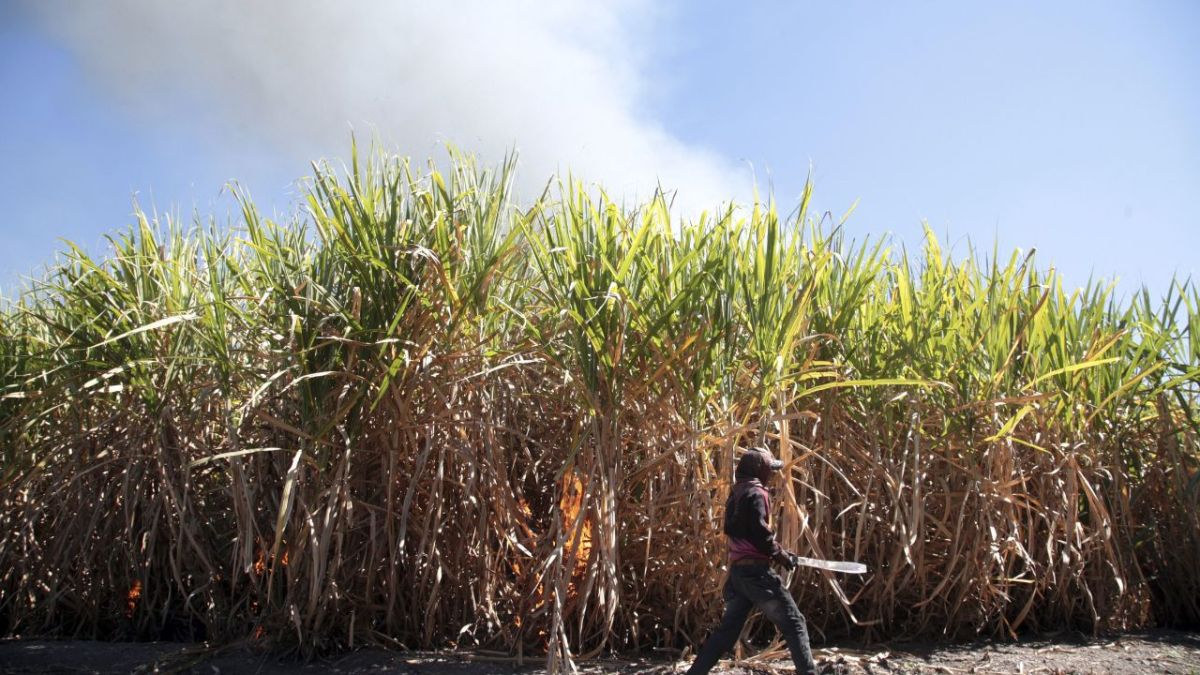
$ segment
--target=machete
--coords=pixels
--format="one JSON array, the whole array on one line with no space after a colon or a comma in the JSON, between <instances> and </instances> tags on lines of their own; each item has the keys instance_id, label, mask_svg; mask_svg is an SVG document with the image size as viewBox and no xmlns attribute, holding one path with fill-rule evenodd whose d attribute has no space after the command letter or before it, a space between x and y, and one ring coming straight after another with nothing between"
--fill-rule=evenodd
<instances>
[{"instance_id":1,"label":"machete","mask_svg":"<svg viewBox=\"0 0 1200 675\"><path fill-rule=\"evenodd\" d=\"M867 572L867 566L861 563L842 561L830 561L793 555L792 559L799 565L832 571L853 574L863 574Z\"/></svg>"}]
</instances>

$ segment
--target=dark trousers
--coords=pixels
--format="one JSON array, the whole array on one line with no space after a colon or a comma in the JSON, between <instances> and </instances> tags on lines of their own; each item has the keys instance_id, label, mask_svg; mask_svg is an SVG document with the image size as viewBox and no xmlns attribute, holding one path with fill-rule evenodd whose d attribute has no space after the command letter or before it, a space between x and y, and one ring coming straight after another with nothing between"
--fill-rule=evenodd
<instances>
[{"instance_id":1,"label":"dark trousers","mask_svg":"<svg viewBox=\"0 0 1200 675\"><path fill-rule=\"evenodd\" d=\"M816 672L816 666L811 653L805 620L779 576L765 565L732 565L723 590L725 609L720 625L704 644L691 668L686 672L690 675L702 675L710 670L722 656L734 646L751 609L756 607L777 626L786 641L797 672L805 675Z\"/></svg>"}]
</instances>

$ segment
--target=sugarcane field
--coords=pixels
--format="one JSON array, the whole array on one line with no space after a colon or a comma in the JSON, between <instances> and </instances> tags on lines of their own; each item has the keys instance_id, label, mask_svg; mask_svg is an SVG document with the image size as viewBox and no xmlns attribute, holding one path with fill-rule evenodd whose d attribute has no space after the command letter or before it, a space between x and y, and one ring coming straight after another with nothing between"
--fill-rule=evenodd
<instances>
[{"instance_id":1,"label":"sugarcane field","mask_svg":"<svg viewBox=\"0 0 1200 675\"><path fill-rule=\"evenodd\" d=\"M4 312L2 625L8 635L247 643L312 657L368 646L500 654L560 670L610 654L695 651L718 615L725 560L719 521L742 448L765 443L783 464L771 515L779 542L815 558L866 562L866 575L797 567L787 585L817 642L997 638L1061 629L1094 634L1196 624L1200 589L1196 408L1200 297L1185 284L1161 305L1142 296L1120 306L1100 284L1070 294L1032 255L951 261L931 234L918 254L899 252L886 240L853 243L802 205L789 219L768 202L683 222L671 219L663 197L629 208L565 180L532 205L509 200L512 164L482 168L461 155L439 168L372 151L342 172L323 164L312 179L301 221L268 220L243 196L239 222L225 231L147 217L112 238L104 259L68 248L43 282ZM743 633L748 644L771 642L776 629L759 615Z\"/></svg>"},{"instance_id":2,"label":"sugarcane field","mask_svg":"<svg viewBox=\"0 0 1200 675\"><path fill-rule=\"evenodd\" d=\"M620 2L282 3L18 0L0 9L0 199L0 595L0 673L643 673L660 674L1200 673L1200 222L1196 218L1200 47L1191 34L1200 12L1187 2L988 6L963 4Z\"/></svg>"}]
</instances>

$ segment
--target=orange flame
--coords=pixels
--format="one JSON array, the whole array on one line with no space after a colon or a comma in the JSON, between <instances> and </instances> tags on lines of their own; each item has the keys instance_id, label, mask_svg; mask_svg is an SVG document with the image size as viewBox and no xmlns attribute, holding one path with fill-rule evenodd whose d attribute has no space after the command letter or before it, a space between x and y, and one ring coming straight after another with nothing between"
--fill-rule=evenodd
<instances>
[{"instance_id":1,"label":"orange flame","mask_svg":"<svg viewBox=\"0 0 1200 675\"><path fill-rule=\"evenodd\" d=\"M127 618L132 618L141 595L142 591L142 582L136 579L127 594L126 613Z\"/></svg>"},{"instance_id":2,"label":"orange flame","mask_svg":"<svg viewBox=\"0 0 1200 675\"><path fill-rule=\"evenodd\" d=\"M253 570L256 576L261 576L267 571L268 559L267 553L265 548L259 548L255 562L253 564ZM285 547L282 554L279 558L279 562L286 567L289 562L289 550ZM273 555L270 560L274 560Z\"/></svg>"},{"instance_id":3,"label":"orange flame","mask_svg":"<svg viewBox=\"0 0 1200 675\"><path fill-rule=\"evenodd\" d=\"M581 581L586 571L593 543L594 529L592 519L585 513L576 530L576 522L584 508L584 484L574 471L564 474L560 484L559 515L559 531L567 533L568 538L563 553L564 560L575 557L567 589L567 599L575 599L578 593L577 583ZM533 509L525 499L517 497L517 509L523 518L517 522L521 529L535 544L544 534L531 529ZM541 609L548 600L544 581L537 584L533 594L534 599L533 610ZM508 563L514 573L520 577L524 569L515 559ZM519 630L523 625L521 617L516 615L512 620ZM547 639L546 630L538 630L538 636L545 645Z\"/></svg>"},{"instance_id":4,"label":"orange flame","mask_svg":"<svg viewBox=\"0 0 1200 675\"><path fill-rule=\"evenodd\" d=\"M593 529L591 519L585 516L577 535L572 529L583 506L584 491L582 482L576 473L572 472L563 476L562 494L559 505L564 529L569 532L572 539L567 542L566 557L575 556L575 565L572 573L572 577L581 577L586 570L592 544ZM576 549L576 535L579 543ZM574 582L569 589L574 590Z\"/></svg>"}]
</instances>

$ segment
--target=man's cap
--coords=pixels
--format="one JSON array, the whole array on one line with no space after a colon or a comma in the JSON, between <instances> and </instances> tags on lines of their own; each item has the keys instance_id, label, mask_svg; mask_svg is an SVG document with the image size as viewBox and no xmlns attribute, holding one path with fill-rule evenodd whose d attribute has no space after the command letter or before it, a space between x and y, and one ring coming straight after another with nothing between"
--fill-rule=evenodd
<instances>
[{"instance_id":1,"label":"man's cap","mask_svg":"<svg viewBox=\"0 0 1200 675\"><path fill-rule=\"evenodd\" d=\"M752 475L758 475L764 467L774 471L779 471L783 466L783 462L775 458L765 446L755 446L750 448L743 454L738 463L737 468L737 473L748 473Z\"/></svg>"}]
</instances>

